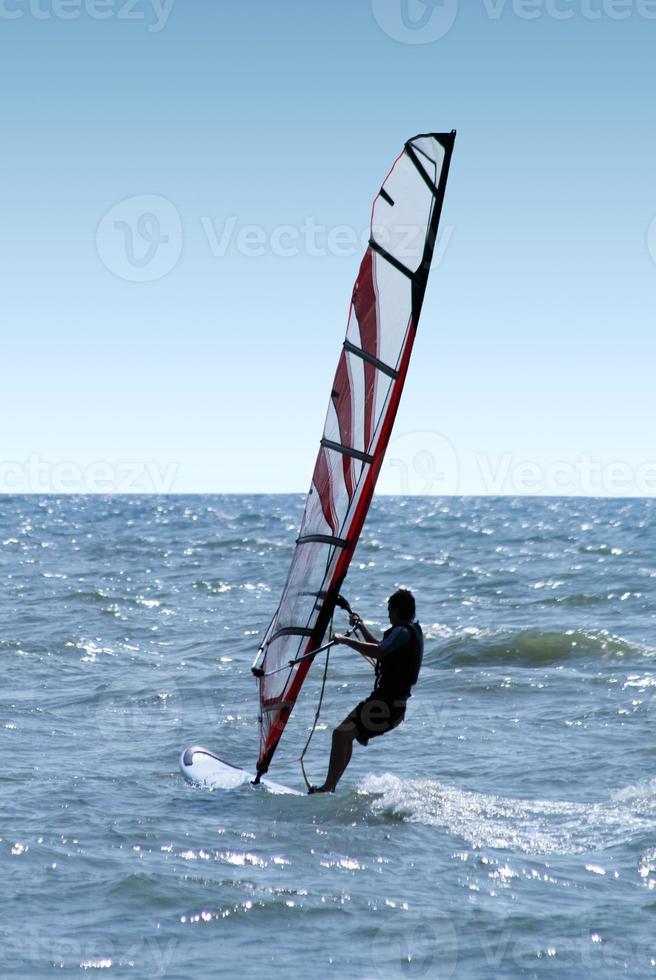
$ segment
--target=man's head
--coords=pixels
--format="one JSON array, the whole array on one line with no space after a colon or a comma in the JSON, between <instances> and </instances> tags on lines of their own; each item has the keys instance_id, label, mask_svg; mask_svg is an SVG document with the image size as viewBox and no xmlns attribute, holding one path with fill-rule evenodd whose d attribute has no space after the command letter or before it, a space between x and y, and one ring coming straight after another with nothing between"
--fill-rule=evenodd
<instances>
[{"instance_id":1,"label":"man's head","mask_svg":"<svg viewBox=\"0 0 656 980\"><path fill-rule=\"evenodd\" d=\"M411 622L415 616L415 602L414 597L411 592L405 589L400 589L388 598L388 611L390 622L394 625Z\"/></svg>"}]
</instances>

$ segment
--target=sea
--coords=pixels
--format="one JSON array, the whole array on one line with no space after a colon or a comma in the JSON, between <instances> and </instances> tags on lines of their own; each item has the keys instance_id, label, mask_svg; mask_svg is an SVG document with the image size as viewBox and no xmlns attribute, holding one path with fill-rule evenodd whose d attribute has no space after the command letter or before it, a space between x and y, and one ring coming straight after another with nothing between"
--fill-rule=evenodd
<instances>
[{"instance_id":1,"label":"sea","mask_svg":"<svg viewBox=\"0 0 656 980\"><path fill-rule=\"evenodd\" d=\"M2 496L0 507L0 977L256 978L261 976L379 978L638 978L656 975L656 501L648 499L381 497L374 502L343 592L375 633L386 628L386 597L399 586L413 590L426 639L424 666L402 726L355 752L336 795L277 795L247 784L228 792L189 786L178 769L182 748L201 743L235 764L253 769L258 752L257 689L250 669L284 583L303 507L303 496L130 496ZM357 654L342 645L330 653L324 701L305 762L312 782L325 778L332 729L372 687L371 669ZM299 755L314 720L324 672L323 658L315 663L270 770L271 779L303 791ZM340 612L333 628L348 626Z\"/></svg>"}]
</instances>

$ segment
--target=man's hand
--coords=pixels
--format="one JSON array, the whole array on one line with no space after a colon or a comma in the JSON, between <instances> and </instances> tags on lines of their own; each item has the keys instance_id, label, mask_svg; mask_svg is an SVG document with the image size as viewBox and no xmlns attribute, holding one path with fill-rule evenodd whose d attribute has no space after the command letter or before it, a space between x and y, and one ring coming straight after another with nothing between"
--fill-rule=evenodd
<instances>
[{"instance_id":1,"label":"man's hand","mask_svg":"<svg viewBox=\"0 0 656 980\"><path fill-rule=\"evenodd\" d=\"M338 645L342 644L346 644L349 638L347 636L340 634L335 634L332 639L333 643Z\"/></svg>"},{"instance_id":2,"label":"man's hand","mask_svg":"<svg viewBox=\"0 0 656 980\"><path fill-rule=\"evenodd\" d=\"M362 618L357 612L352 612L350 618L350 625L356 628L367 643L376 643L378 642L368 628L366 627Z\"/></svg>"}]
</instances>

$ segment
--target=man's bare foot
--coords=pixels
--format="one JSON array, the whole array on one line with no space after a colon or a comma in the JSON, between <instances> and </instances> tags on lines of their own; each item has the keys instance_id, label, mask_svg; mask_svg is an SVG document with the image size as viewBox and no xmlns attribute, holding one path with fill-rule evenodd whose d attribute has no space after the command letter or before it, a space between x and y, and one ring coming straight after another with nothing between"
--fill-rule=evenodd
<instances>
[{"instance_id":1,"label":"man's bare foot","mask_svg":"<svg viewBox=\"0 0 656 980\"><path fill-rule=\"evenodd\" d=\"M319 787L311 786L308 791L309 794L320 793L334 792L334 789L327 788L325 784Z\"/></svg>"}]
</instances>

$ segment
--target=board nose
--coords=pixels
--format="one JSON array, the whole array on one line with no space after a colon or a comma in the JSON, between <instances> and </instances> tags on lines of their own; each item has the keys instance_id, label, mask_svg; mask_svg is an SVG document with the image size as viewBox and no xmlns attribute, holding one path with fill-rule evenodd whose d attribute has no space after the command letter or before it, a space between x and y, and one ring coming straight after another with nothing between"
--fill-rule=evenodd
<instances>
[{"instance_id":1,"label":"board nose","mask_svg":"<svg viewBox=\"0 0 656 980\"><path fill-rule=\"evenodd\" d=\"M191 746L184 751L183 758L183 764L186 766L190 766L193 764L193 760L194 754L200 750L199 746Z\"/></svg>"}]
</instances>

